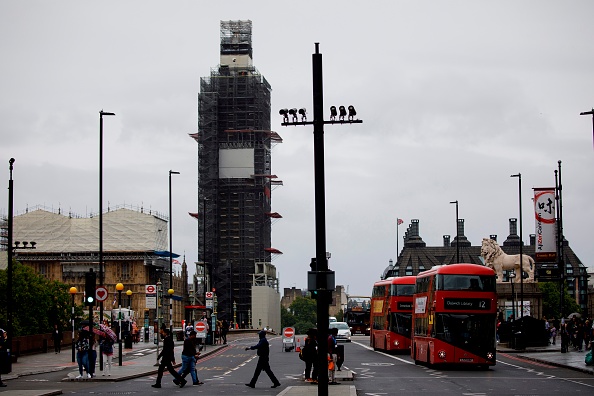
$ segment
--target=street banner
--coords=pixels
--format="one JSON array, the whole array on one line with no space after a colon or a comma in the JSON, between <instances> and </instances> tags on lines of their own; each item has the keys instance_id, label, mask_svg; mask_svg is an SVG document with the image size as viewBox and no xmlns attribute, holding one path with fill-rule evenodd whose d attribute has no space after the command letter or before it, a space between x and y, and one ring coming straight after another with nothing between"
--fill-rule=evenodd
<instances>
[{"instance_id":1,"label":"street banner","mask_svg":"<svg viewBox=\"0 0 594 396\"><path fill-rule=\"evenodd\" d=\"M555 262L557 253L556 238L556 222L555 199L555 188L534 188L535 225L535 232L536 236L535 247L535 262Z\"/></svg>"}]
</instances>

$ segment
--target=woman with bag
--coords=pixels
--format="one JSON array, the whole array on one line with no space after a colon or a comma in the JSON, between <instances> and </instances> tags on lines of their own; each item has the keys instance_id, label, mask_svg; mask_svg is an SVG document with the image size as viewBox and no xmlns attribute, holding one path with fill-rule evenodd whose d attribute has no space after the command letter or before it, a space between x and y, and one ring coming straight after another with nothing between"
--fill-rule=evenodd
<instances>
[{"instance_id":1,"label":"woman with bag","mask_svg":"<svg viewBox=\"0 0 594 396\"><path fill-rule=\"evenodd\" d=\"M112 339L108 337L103 337L100 341L100 350L102 354L103 358L105 362L105 370L102 375L104 376L106 371L108 376L110 376L111 372L113 357L113 347L114 343Z\"/></svg>"}]
</instances>

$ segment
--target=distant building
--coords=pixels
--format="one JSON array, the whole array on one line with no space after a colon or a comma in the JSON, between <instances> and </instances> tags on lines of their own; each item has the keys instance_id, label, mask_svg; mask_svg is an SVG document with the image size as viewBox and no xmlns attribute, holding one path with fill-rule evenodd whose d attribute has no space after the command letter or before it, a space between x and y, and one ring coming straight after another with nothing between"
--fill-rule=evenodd
<instances>
[{"instance_id":1,"label":"distant building","mask_svg":"<svg viewBox=\"0 0 594 396\"><path fill-rule=\"evenodd\" d=\"M104 310L111 310L118 307L116 284L123 283L122 303L123 308L128 306L127 290L131 290L130 305L136 313L140 328L144 325L144 318L152 326L156 317L156 309L146 309L146 285L156 285L160 279L164 293L170 288L174 289L173 300L173 327L180 327L183 316L183 300L187 291L187 270L185 280L181 275L184 265L174 265L173 285L169 285L168 218L157 212L146 212L141 208L121 207L109 209L103 215L103 242L104 282L109 294L103 304ZM75 297L75 304L82 304L85 286L85 273L92 269L99 274L99 218L97 214L81 217L71 213L65 215L59 210L55 212L37 207L23 214L14 216L13 227L13 241L36 241L35 249L18 249L14 251L14 258L23 264L33 268L36 273L50 280L56 280L77 288L78 292ZM1 251L0 269L5 269L7 264L7 251ZM2 248L6 249L8 241L4 239ZM168 324L168 313L164 316Z\"/></svg>"},{"instance_id":2,"label":"distant building","mask_svg":"<svg viewBox=\"0 0 594 396\"><path fill-rule=\"evenodd\" d=\"M335 289L332 293L332 300L329 307L329 316L336 316L340 310L345 311L347 304L347 295L344 286L337 285ZM310 292L306 290L302 290L294 287L291 288L284 288L283 296L281 300L281 306L286 309L289 309L290 306L297 297L310 298Z\"/></svg>"},{"instance_id":3,"label":"distant building","mask_svg":"<svg viewBox=\"0 0 594 396\"><path fill-rule=\"evenodd\" d=\"M415 275L436 265L444 265L456 263L458 253L460 258L459 262L484 265L481 255L481 245L473 246L464 234L464 218L458 221L457 237L451 241L450 235L443 235L443 246L427 246L420 235L419 219L413 219L410 224L404 236L404 246L395 263L391 263L384 271L383 277L396 276ZM566 266L566 287L569 293L580 306L583 312L587 312L588 276L585 266L570 247L569 242L565 240L563 249ZM509 220L509 234L504 242L499 245L505 253L512 255L520 253L520 239L517 232L517 219L513 218ZM533 316L540 317L542 310L540 306L539 293L535 284L523 283L525 301L531 301ZM535 247L535 236L530 234L530 245L523 245L522 250L524 254L534 257ZM547 268L557 267L554 263L537 263L535 274L538 282L538 273ZM507 291L509 283L498 286L498 292ZM497 235L489 235L490 239L497 240ZM508 279L503 279L504 284ZM505 302L500 300L500 304Z\"/></svg>"}]
</instances>

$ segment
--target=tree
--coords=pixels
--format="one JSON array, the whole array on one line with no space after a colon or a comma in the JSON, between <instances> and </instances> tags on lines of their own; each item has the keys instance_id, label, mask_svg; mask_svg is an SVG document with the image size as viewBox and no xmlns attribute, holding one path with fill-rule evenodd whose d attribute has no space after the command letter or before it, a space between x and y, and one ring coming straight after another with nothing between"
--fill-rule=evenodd
<instances>
[{"instance_id":1,"label":"tree","mask_svg":"<svg viewBox=\"0 0 594 396\"><path fill-rule=\"evenodd\" d=\"M294 301L290 304L290 309L294 316L295 316L296 322L302 322L317 323L317 302L313 299L301 297L296 297Z\"/></svg>"},{"instance_id":2,"label":"tree","mask_svg":"<svg viewBox=\"0 0 594 396\"><path fill-rule=\"evenodd\" d=\"M538 284L543 296L543 315L548 319L557 318L561 318L560 305L560 288L558 283L552 282L543 282ZM564 289L564 307L563 312L565 316L574 312L581 312L579 305L576 302L569 294L566 287Z\"/></svg>"},{"instance_id":3,"label":"tree","mask_svg":"<svg viewBox=\"0 0 594 396\"><path fill-rule=\"evenodd\" d=\"M32 335L51 332L55 323L62 328L67 328L70 320L71 300L68 290L68 286L58 281L51 281L42 276L36 274L33 269L15 260L13 264L12 295L13 309L13 326L14 336ZM0 303L4 308L8 305L6 293L7 287L7 271L0 271ZM0 321L6 324L6 310L0 313Z\"/></svg>"},{"instance_id":4,"label":"tree","mask_svg":"<svg viewBox=\"0 0 594 396\"><path fill-rule=\"evenodd\" d=\"M294 315L287 309L281 306L281 326L282 328L289 327L293 327L296 321Z\"/></svg>"}]
</instances>

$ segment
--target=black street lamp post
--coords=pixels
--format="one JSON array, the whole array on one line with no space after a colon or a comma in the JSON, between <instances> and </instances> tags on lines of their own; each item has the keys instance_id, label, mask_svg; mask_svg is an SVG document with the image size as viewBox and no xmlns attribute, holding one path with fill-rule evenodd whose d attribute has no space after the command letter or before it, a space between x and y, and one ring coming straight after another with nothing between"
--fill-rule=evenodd
<instances>
[{"instance_id":1,"label":"black street lamp post","mask_svg":"<svg viewBox=\"0 0 594 396\"><path fill-rule=\"evenodd\" d=\"M99 143L99 286L103 287L104 283L103 258L103 116L115 116L115 113L99 110L100 120ZM100 324L103 320L103 301L99 301L99 310ZM103 354L99 353L99 368L101 372L103 369Z\"/></svg>"},{"instance_id":2,"label":"black street lamp post","mask_svg":"<svg viewBox=\"0 0 594 396\"><path fill-rule=\"evenodd\" d=\"M335 106L330 107L331 114L330 121L325 121L323 111L323 88L322 55L319 51L319 43L315 43L315 52L312 56L313 94L313 100L314 118L313 122L307 122L306 109L282 109L278 112L284 117L281 126L314 125L314 187L316 250L315 265L312 259L312 271L308 273L308 290L317 293L317 324L319 339L325 340L328 333L329 315L329 305L331 301L331 294L335 287L335 272L329 270L326 254L325 186L324 175L324 124L343 124L362 123L362 120L354 119L356 112L353 106L348 106L348 118L344 120L347 115L347 108L339 106L339 114ZM327 367L327 342L319 342L318 347L318 367ZM318 395L328 396L328 376L320 375L318 379ZM298 122L298 115L302 117ZM291 115L292 121L288 122Z\"/></svg>"},{"instance_id":3,"label":"black street lamp post","mask_svg":"<svg viewBox=\"0 0 594 396\"><path fill-rule=\"evenodd\" d=\"M78 291L76 287L72 287L68 290L71 295L72 300L71 313L71 324L72 328L71 337L71 341L72 347L71 345L72 355L72 363L76 362L75 357L75 296Z\"/></svg>"},{"instance_id":4,"label":"black street lamp post","mask_svg":"<svg viewBox=\"0 0 594 396\"><path fill-rule=\"evenodd\" d=\"M172 181L171 174L180 174L180 172L169 170L169 243L170 241L169 248L169 290L173 290L173 275L172 266L173 262L172 243ZM170 293L169 306L170 304L170 318L169 322L170 334L173 334L172 301Z\"/></svg>"},{"instance_id":5,"label":"black street lamp post","mask_svg":"<svg viewBox=\"0 0 594 396\"><path fill-rule=\"evenodd\" d=\"M119 358L119 366L122 366L122 335L121 306L122 300L121 302L122 297L121 295L124 288L124 286L121 282L116 285L116 289L118 293L118 336Z\"/></svg>"}]
</instances>

